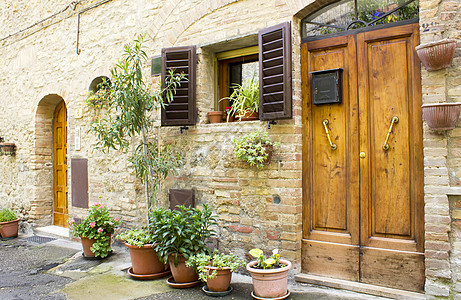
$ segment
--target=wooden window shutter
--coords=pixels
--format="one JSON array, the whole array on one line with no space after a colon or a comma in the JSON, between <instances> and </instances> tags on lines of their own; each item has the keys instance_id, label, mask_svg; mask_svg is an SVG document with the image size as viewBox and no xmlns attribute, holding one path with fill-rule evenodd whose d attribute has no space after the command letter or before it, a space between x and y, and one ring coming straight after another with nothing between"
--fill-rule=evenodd
<instances>
[{"instance_id":1,"label":"wooden window shutter","mask_svg":"<svg viewBox=\"0 0 461 300\"><path fill-rule=\"evenodd\" d=\"M261 120L268 120L288 118L292 118L292 95L291 62L291 34L290 23L287 22L261 30L258 37L259 41L259 74L260 94L259 115Z\"/></svg>"},{"instance_id":2,"label":"wooden window shutter","mask_svg":"<svg viewBox=\"0 0 461 300\"><path fill-rule=\"evenodd\" d=\"M169 70L174 70L174 73L184 73L187 80L181 81L181 85L177 90L172 102L165 107L162 111L161 121L163 126L174 126L195 125L196 105L195 93L196 89L196 50L195 46L189 46L187 47L180 47L166 48L162 49L162 87L165 87L165 80Z\"/></svg>"}]
</instances>

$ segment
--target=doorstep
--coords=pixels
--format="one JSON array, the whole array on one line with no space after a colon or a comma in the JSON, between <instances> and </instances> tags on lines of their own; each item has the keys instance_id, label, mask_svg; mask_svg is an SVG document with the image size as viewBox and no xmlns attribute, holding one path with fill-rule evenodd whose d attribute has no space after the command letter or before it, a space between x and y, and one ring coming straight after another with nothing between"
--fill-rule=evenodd
<instances>
[{"instance_id":1,"label":"doorstep","mask_svg":"<svg viewBox=\"0 0 461 300\"><path fill-rule=\"evenodd\" d=\"M66 228L53 225L49 226L39 227L34 228L34 234L36 235L50 237L62 239L70 239L69 229L67 228Z\"/></svg>"},{"instance_id":2,"label":"doorstep","mask_svg":"<svg viewBox=\"0 0 461 300\"><path fill-rule=\"evenodd\" d=\"M324 286L330 287L338 289L343 289L361 293L401 300L425 300L425 295L421 293L412 292L384 287L368 284L344 280L331 278L309 274L301 273L296 275L295 276L295 280L299 282L307 283Z\"/></svg>"}]
</instances>

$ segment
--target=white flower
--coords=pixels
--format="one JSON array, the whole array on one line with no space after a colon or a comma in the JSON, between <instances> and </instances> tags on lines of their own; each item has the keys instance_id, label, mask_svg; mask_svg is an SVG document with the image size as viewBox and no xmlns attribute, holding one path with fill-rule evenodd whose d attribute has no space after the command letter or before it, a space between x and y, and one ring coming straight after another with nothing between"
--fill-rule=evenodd
<instances>
[{"instance_id":1,"label":"white flower","mask_svg":"<svg viewBox=\"0 0 461 300\"><path fill-rule=\"evenodd\" d=\"M273 255L278 254L278 249L275 249L272 251Z\"/></svg>"}]
</instances>

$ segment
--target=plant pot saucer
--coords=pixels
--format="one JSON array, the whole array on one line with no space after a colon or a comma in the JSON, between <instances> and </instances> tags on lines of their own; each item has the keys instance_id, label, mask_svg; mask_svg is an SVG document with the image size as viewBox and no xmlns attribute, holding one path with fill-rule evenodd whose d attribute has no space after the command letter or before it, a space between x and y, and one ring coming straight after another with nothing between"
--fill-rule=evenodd
<instances>
[{"instance_id":1,"label":"plant pot saucer","mask_svg":"<svg viewBox=\"0 0 461 300\"><path fill-rule=\"evenodd\" d=\"M232 286L229 286L229 287L226 291L222 292L217 292L211 291L209 290L207 285L206 285L202 287L202 290L206 295L214 297L222 297L227 295L232 292L233 289Z\"/></svg>"},{"instance_id":2,"label":"plant pot saucer","mask_svg":"<svg viewBox=\"0 0 461 300\"><path fill-rule=\"evenodd\" d=\"M289 290L286 291L288 292L284 295L279 297L273 298L269 298L261 297L254 295L254 293L252 290L251 295L254 299L261 300L278 300L285 299L291 295L289 294L291 294Z\"/></svg>"},{"instance_id":3,"label":"plant pot saucer","mask_svg":"<svg viewBox=\"0 0 461 300\"><path fill-rule=\"evenodd\" d=\"M98 257L94 256L86 256L82 251L82 255L85 259L90 260L100 260L108 258L114 254L113 250L111 250L106 257L103 258L99 256Z\"/></svg>"},{"instance_id":4,"label":"plant pot saucer","mask_svg":"<svg viewBox=\"0 0 461 300\"><path fill-rule=\"evenodd\" d=\"M133 273L133 269L131 266L127 271L128 274L132 277L139 280L151 280L158 279L171 274L170 270L165 271L163 272L152 274L139 274Z\"/></svg>"},{"instance_id":5,"label":"plant pot saucer","mask_svg":"<svg viewBox=\"0 0 461 300\"><path fill-rule=\"evenodd\" d=\"M178 283L174 281L173 276L170 276L166 281L166 282L170 287L180 289L188 288L193 287L201 283L201 281L199 280L190 282L182 283Z\"/></svg>"}]
</instances>

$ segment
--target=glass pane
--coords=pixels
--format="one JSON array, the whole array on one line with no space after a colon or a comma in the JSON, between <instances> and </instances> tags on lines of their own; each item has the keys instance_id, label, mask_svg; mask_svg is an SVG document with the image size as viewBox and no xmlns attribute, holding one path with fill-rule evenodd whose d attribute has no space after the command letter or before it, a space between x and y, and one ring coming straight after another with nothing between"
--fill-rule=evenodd
<instances>
[{"instance_id":1,"label":"glass pane","mask_svg":"<svg viewBox=\"0 0 461 300\"><path fill-rule=\"evenodd\" d=\"M242 84L248 81L249 80L253 79L253 78L257 80L259 77L259 62L257 61L253 62L245 63L242 64Z\"/></svg>"}]
</instances>

